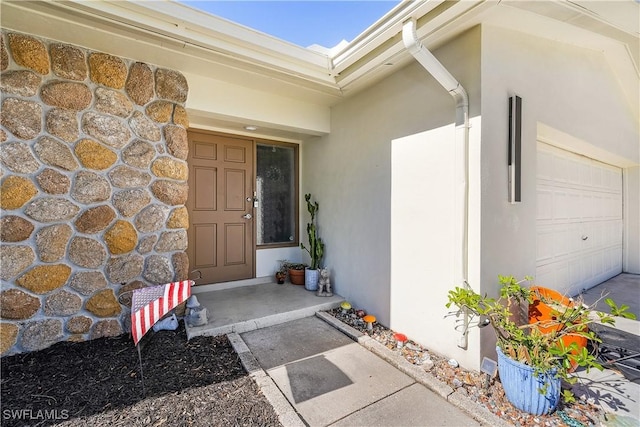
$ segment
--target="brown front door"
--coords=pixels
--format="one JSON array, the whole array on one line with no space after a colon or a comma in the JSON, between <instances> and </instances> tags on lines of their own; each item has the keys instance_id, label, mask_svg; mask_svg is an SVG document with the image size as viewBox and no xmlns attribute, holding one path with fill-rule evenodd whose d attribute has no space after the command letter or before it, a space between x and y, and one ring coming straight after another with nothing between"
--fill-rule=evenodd
<instances>
[{"instance_id":1,"label":"brown front door","mask_svg":"<svg viewBox=\"0 0 640 427\"><path fill-rule=\"evenodd\" d=\"M254 152L253 141L235 137L197 131L189 131L189 196L187 202L190 220L188 232L188 254L192 276L196 280L196 284L205 284L252 278L254 274L254 245L253 198L253 158Z\"/></svg>"}]
</instances>

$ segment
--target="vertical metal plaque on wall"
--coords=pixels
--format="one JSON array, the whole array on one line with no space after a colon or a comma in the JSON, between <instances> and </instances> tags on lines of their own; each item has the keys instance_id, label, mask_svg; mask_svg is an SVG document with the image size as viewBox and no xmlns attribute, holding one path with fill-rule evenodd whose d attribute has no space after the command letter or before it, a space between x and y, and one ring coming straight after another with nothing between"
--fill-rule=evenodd
<instances>
[{"instance_id":1,"label":"vertical metal plaque on wall","mask_svg":"<svg viewBox=\"0 0 640 427\"><path fill-rule=\"evenodd\" d=\"M509 187L508 191L509 203L521 202L521 130L522 108L522 99L518 96L513 96L509 98L509 124L508 147L508 175L509 173L508 183Z\"/></svg>"}]
</instances>

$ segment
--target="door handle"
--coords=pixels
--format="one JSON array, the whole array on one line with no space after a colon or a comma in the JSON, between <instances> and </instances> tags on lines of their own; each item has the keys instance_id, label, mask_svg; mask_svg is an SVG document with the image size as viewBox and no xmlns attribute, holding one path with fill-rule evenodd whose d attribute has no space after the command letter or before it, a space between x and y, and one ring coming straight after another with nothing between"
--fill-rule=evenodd
<instances>
[{"instance_id":1,"label":"door handle","mask_svg":"<svg viewBox=\"0 0 640 427\"><path fill-rule=\"evenodd\" d=\"M252 215L251 213L247 213L243 215L242 214L242 218L247 219L252 219Z\"/></svg>"}]
</instances>

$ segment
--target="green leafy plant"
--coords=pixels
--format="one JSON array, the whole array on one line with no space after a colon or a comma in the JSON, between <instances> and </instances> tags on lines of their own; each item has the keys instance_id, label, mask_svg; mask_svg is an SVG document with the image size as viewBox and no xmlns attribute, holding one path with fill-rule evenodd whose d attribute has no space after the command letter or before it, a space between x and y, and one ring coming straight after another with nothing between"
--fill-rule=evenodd
<instances>
[{"instance_id":1,"label":"green leafy plant","mask_svg":"<svg viewBox=\"0 0 640 427\"><path fill-rule=\"evenodd\" d=\"M311 217L311 222L307 224L307 230L309 247L306 247L302 242L300 245L301 249L305 250L309 253L311 260L311 269L316 269L320 268L320 264L324 254L324 244L322 240L318 235L316 223L316 214L319 210L319 206L318 202L311 202L311 194L306 194L305 197L308 211Z\"/></svg>"},{"instance_id":2,"label":"green leafy plant","mask_svg":"<svg viewBox=\"0 0 640 427\"><path fill-rule=\"evenodd\" d=\"M610 298L607 298L603 301L610 307L610 312L612 316L621 317L629 319L636 320L637 318L635 314L628 311L630 307L627 305L616 306L618 305Z\"/></svg>"},{"instance_id":3,"label":"green leafy plant","mask_svg":"<svg viewBox=\"0 0 640 427\"><path fill-rule=\"evenodd\" d=\"M579 348L575 341L565 346L564 336L580 336L595 342L601 342L595 334L587 326L594 322L614 324L614 318L610 315L594 310L595 304L588 306L580 299L571 301L570 306L565 306L538 294L522 283L532 280L528 277L519 281L512 276L498 276L501 285L499 298L492 298L486 295L483 296L468 288L457 287L449 291L447 308L456 307L454 314L458 315L467 312L468 325L491 326L496 333L497 344L504 354L515 360L533 367L536 375L552 372L569 383L574 383L577 379L570 375L576 364L587 369L593 368L602 369L595 356L584 347ZM553 319L542 322L525 323L519 321L517 314L526 310L535 297L552 307ZM627 310L622 306L618 309L623 313Z\"/></svg>"}]
</instances>

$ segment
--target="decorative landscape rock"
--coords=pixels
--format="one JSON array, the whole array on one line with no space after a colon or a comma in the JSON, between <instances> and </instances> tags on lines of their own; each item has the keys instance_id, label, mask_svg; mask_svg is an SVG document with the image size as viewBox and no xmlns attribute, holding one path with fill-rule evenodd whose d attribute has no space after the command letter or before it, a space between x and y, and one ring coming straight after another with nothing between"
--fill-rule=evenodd
<instances>
[{"instance_id":1,"label":"decorative landscape rock","mask_svg":"<svg viewBox=\"0 0 640 427\"><path fill-rule=\"evenodd\" d=\"M41 265L33 268L17 279L16 283L25 288L37 294L43 294L63 286L67 281L71 273L71 269L68 265L58 264L56 265Z\"/></svg>"},{"instance_id":2,"label":"decorative landscape rock","mask_svg":"<svg viewBox=\"0 0 640 427\"><path fill-rule=\"evenodd\" d=\"M89 57L89 63L90 77L93 82L116 89L120 89L124 87L127 76L127 68L123 60L115 56L104 53L92 53Z\"/></svg>"},{"instance_id":3,"label":"decorative landscape rock","mask_svg":"<svg viewBox=\"0 0 640 427\"><path fill-rule=\"evenodd\" d=\"M62 108L54 108L47 113L46 120L46 130L51 134L69 143L75 141L79 135L79 124L76 111Z\"/></svg>"},{"instance_id":4,"label":"decorative landscape rock","mask_svg":"<svg viewBox=\"0 0 640 427\"><path fill-rule=\"evenodd\" d=\"M52 169L47 168L36 177L38 183L43 190L47 193L56 195L57 194L65 194L69 192L70 188L70 179L66 176L61 173L56 171Z\"/></svg>"},{"instance_id":5,"label":"decorative landscape rock","mask_svg":"<svg viewBox=\"0 0 640 427\"><path fill-rule=\"evenodd\" d=\"M173 111L173 103L166 101L154 101L147 106L145 110L149 118L159 123L167 123L171 120Z\"/></svg>"},{"instance_id":6,"label":"decorative landscape rock","mask_svg":"<svg viewBox=\"0 0 640 427\"><path fill-rule=\"evenodd\" d=\"M172 263L174 271L174 280L176 281L187 280L189 275L189 261L186 252L177 252L172 255Z\"/></svg>"},{"instance_id":7,"label":"decorative landscape rock","mask_svg":"<svg viewBox=\"0 0 640 427\"><path fill-rule=\"evenodd\" d=\"M105 233L104 238L110 253L114 255L118 255L130 252L135 249L137 242L137 233L133 226L128 221L119 220Z\"/></svg>"},{"instance_id":8,"label":"decorative landscape rock","mask_svg":"<svg viewBox=\"0 0 640 427\"><path fill-rule=\"evenodd\" d=\"M2 103L0 111L0 123L18 138L26 140L35 138L42 130L42 108L38 103L31 101L27 101L14 98L6 98Z\"/></svg>"},{"instance_id":9,"label":"decorative landscape rock","mask_svg":"<svg viewBox=\"0 0 640 427\"><path fill-rule=\"evenodd\" d=\"M145 189L132 189L128 190L124 190L117 193L113 196L113 204L122 216L126 217L130 217L136 214L151 202L151 194Z\"/></svg>"},{"instance_id":10,"label":"decorative landscape rock","mask_svg":"<svg viewBox=\"0 0 640 427\"><path fill-rule=\"evenodd\" d=\"M86 63L86 58L83 50L69 45L55 43L50 46L51 60L51 66L53 73L59 77L71 80L81 81L85 80L88 75L88 71Z\"/></svg>"},{"instance_id":11,"label":"decorative landscape rock","mask_svg":"<svg viewBox=\"0 0 640 427\"><path fill-rule=\"evenodd\" d=\"M62 322L57 319L46 319L31 322L26 324L21 335L20 343L24 350L29 351L36 351L46 348L59 341L63 338L62 329Z\"/></svg>"},{"instance_id":12,"label":"decorative landscape rock","mask_svg":"<svg viewBox=\"0 0 640 427\"><path fill-rule=\"evenodd\" d=\"M35 95L42 80L42 77L32 71L26 70L16 70L12 71L3 72L0 79L0 87L3 92L17 95L25 97L30 97Z\"/></svg>"},{"instance_id":13,"label":"decorative landscape rock","mask_svg":"<svg viewBox=\"0 0 640 427\"><path fill-rule=\"evenodd\" d=\"M169 207L158 205L150 205L138 214L135 219L135 223L136 229L142 233L154 232L164 227L169 210Z\"/></svg>"},{"instance_id":14,"label":"decorative landscape rock","mask_svg":"<svg viewBox=\"0 0 640 427\"><path fill-rule=\"evenodd\" d=\"M75 222L76 229L81 233L92 234L106 229L110 223L114 220L116 215L114 210L109 205L102 205L88 209L81 214Z\"/></svg>"},{"instance_id":15,"label":"decorative landscape rock","mask_svg":"<svg viewBox=\"0 0 640 427\"><path fill-rule=\"evenodd\" d=\"M152 172L158 177L163 178L167 178L186 181L188 178L188 168L187 164L169 157L161 157L154 161L151 168Z\"/></svg>"},{"instance_id":16,"label":"decorative landscape rock","mask_svg":"<svg viewBox=\"0 0 640 427\"><path fill-rule=\"evenodd\" d=\"M89 169L102 170L109 168L117 161L117 157L116 153L97 142L89 139L84 139L77 143L74 150L82 165Z\"/></svg>"},{"instance_id":17,"label":"decorative landscape rock","mask_svg":"<svg viewBox=\"0 0 640 427\"><path fill-rule=\"evenodd\" d=\"M95 108L102 113L113 115L125 118L129 116L133 110L133 104L125 95L119 92L99 87L95 92L96 97Z\"/></svg>"},{"instance_id":18,"label":"decorative landscape rock","mask_svg":"<svg viewBox=\"0 0 640 427\"><path fill-rule=\"evenodd\" d=\"M69 285L71 288L83 295L91 295L98 291L107 287L107 281L102 272L94 271L81 271L75 273L70 280Z\"/></svg>"},{"instance_id":19,"label":"decorative landscape rock","mask_svg":"<svg viewBox=\"0 0 640 427\"><path fill-rule=\"evenodd\" d=\"M24 320L32 317L40 308L40 299L18 289L10 289L0 292L0 317L4 319Z\"/></svg>"},{"instance_id":20,"label":"decorative landscape rock","mask_svg":"<svg viewBox=\"0 0 640 427\"><path fill-rule=\"evenodd\" d=\"M173 278L173 273L171 264L168 258L158 255L152 255L147 258L145 270L143 276L148 282L155 284L163 284L171 282Z\"/></svg>"},{"instance_id":21,"label":"decorative landscape rock","mask_svg":"<svg viewBox=\"0 0 640 427\"><path fill-rule=\"evenodd\" d=\"M47 104L53 106L74 110L83 110L89 107L93 99L91 92L87 86L82 83L63 81L54 81L45 85L41 91L41 99Z\"/></svg>"},{"instance_id":22,"label":"decorative landscape rock","mask_svg":"<svg viewBox=\"0 0 640 427\"><path fill-rule=\"evenodd\" d=\"M175 209L171 212L170 216L167 222L167 227L172 229L181 228L188 229L189 225L189 220L188 211L186 207L180 207Z\"/></svg>"},{"instance_id":23,"label":"decorative landscape rock","mask_svg":"<svg viewBox=\"0 0 640 427\"><path fill-rule=\"evenodd\" d=\"M92 319L88 317L84 316L76 316L68 320L66 324L66 330L73 334L83 334L89 332L90 329L93 323Z\"/></svg>"},{"instance_id":24,"label":"decorative landscape rock","mask_svg":"<svg viewBox=\"0 0 640 427\"><path fill-rule=\"evenodd\" d=\"M6 215L0 218L0 241L5 242L18 242L26 240L30 237L34 229L34 225L30 222L21 217L14 215Z\"/></svg>"},{"instance_id":25,"label":"decorative landscape rock","mask_svg":"<svg viewBox=\"0 0 640 427\"><path fill-rule=\"evenodd\" d=\"M110 320L101 320L96 323L92 329L90 336L90 339L95 339L105 337L112 337L117 336L122 334L123 332L122 328L120 324L117 320L112 319Z\"/></svg>"},{"instance_id":26,"label":"decorative landscape rock","mask_svg":"<svg viewBox=\"0 0 640 427\"><path fill-rule=\"evenodd\" d=\"M105 178L95 173L86 171L79 171L75 177L75 182L71 190L71 195L73 199L81 203L87 204L105 201L111 196L111 187Z\"/></svg>"},{"instance_id":27,"label":"decorative landscape rock","mask_svg":"<svg viewBox=\"0 0 640 427\"><path fill-rule=\"evenodd\" d=\"M127 126L117 118L109 116L102 115L89 111L82 116L82 128L84 132L101 142L113 148L122 148L128 143L131 136L131 132Z\"/></svg>"},{"instance_id":28,"label":"decorative landscape rock","mask_svg":"<svg viewBox=\"0 0 640 427\"><path fill-rule=\"evenodd\" d=\"M49 197L40 198L29 204L25 211L25 214L34 220L45 223L50 222L64 221L73 218L79 211L79 207L66 199Z\"/></svg>"},{"instance_id":29,"label":"decorative landscape rock","mask_svg":"<svg viewBox=\"0 0 640 427\"><path fill-rule=\"evenodd\" d=\"M78 295L62 290L47 297L45 301L44 312L47 316L69 316L78 313L82 307L82 300Z\"/></svg>"},{"instance_id":30,"label":"decorative landscape rock","mask_svg":"<svg viewBox=\"0 0 640 427\"><path fill-rule=\"evenodd\" d=\"M130 98L138 105L144 105L152 99L154 95L154 80L153 73L147 64L136 62L131 66L126 84L126 91Z\"/></svg>"},{"instance_id":31,"label":"decorative landscape rock","mask_svg":"<svg viewBox=\"0 0 640 427\"><path fill-rule=\"evenodd\" d=\"M179 103L183 103L187 101L188 85L186 78L180 72L166 69L158 69L155 74L156 82L156 91L159 97Z\"/></svg>"},{"instance_id":32,"label":"decorative landscape rock","mask_svg":"<svg viewBox=\"0 0 640 427\"><path fill-rule=\"evenodd\" d=\"M164 128L164 134L168 151L172 155L177 158L182 160L186 160L188 155L188 137L186 129L179 126L171 125L166 125Z\"/></svg>"},{"instance_id":33,"label":"decorative landscape rock","mask_svg":"<svg viewBox=\"0 0 640 427\"><path fill-rule=\"evenodd\" d=\"M4 179L0 187L0 207L5 210L10 210L17 209L23 206L33 198L37 193L37 189L29 179L13 175L10 175Z\"/></svg>"},{"instance_id":34,"label":"decorative landscape rock","mask_svg":"<svg viewBox=\"0 0 640 427\"><path fill-rule=\"evenodd\" d=\"M24 142L8 142L8 143L0 145L0 161L11 171L17 173L32 173L38 170L40 165L31 152L30 148Z\"/></svg>"},{"instance_id":35,"label":"decorative landscape rock","mask_svg":"<svg viewBox=\"0 0 640 427\"><path fill-rule=\"evenodd\" d=\"M142 273L144 264L144 259L142 256L135 254L128 254L122 256L111 258L107 263L106 271L108 279L112 283L124 283L133 280Z\"/></svg>"},{"instance_id":36,"label":"decorative landscape rock","mask_svg":"<svg viewBox=\"0 0 640 427\"><path fill-rule=\"evenodd\" d=\"M15 324L4 322L0 322L0 355L4 355L6 353L16 344L19 329Z\"/></svg>"},{"instance_id":37,"label":"decorative landscape rock","mask_svg":"<svg viewBox=\"0 0 640 427\"><path fill-rule=\"evenodd\" d=\"M16 33L12 33L8 35L9 46L14 60L17 64L35 71L40 74L45 75L49 73L50 63L46 48L42 42L33 37Z\"/></svg>"},{"instance_id":38,"label":"decorative landscape rock","mask_svg":"<svg viewBox=\"0 0 640 427\"><path fill-rule=\"evenodd\" d=\"M114 186L122 188L133 188L146 187L151 180L151 174L125 166L117 166L110 171L108 175L111 182Z\"/></svg>"},{"instance_id":39,"label":"decorative landscape rock","mask_svg":"<svg viewBox=\"0 0 640 427\"><path fill-rule=\"evenodd\" d=\"M32 264L35 259L35 255L32 249L28 246L0 245L0 279L8 280L17 276L28 268Z\"/></svg>"},{"instance_id":40,"label":"decorative landscape rock","mask_svg":"<svg viewBox=\"0 0 640 427\"><path fill-rule=\"evenodd\" d=\"M188 184L183 182L179 182L163 180L157 180L151 185L152 193L162 202L169 205L184 205L186 202L188 194Z\"/></svg>"},{"instance_id":41,"label":"decorative landscape rock","mask_svg":"<svg viewBox=\"0 0 640 427\"><path fill-rule=\"evenodd\" d=\"M90 298L85 305L86 310L99 317L113 317L121 312L121 308L114 294L113 290L109 289L106 289L99 291Z\"/></svg>"},{"instance_id":42,"label":"decorative landscape rock","mask_svg":"<svg viewBox=\"0 0 640 427\"><path fill-rule=\"evenodd\" d=\"M70 226L66 224L57 224L40 229L36 235L36 244L40 260L44 262L53 262L60 261L65 255L66 251L66 247L72 235L72 230Z\"/></svg>"},{"instance_id":43,"label":"decorative landscape rock","mask_svg":"<svg viewBox=\"0 0 640 427\"><path fill-rule=\"evenodd\" d=\"M187 234L186 230L179 230L175 231L166 231L162 233L158 242L155 248L157 252L183 251L187 249Z\"/></svg>"},{"instance_id":44,"label":"decorative landscape rock","mask_svg":"<svg viewBox=\"0 0 640 427\"><path fill-rule=\"evenodd\" d=\"M34 147L34 151L43 163L69 171L76 170L79 166L67 144L65 144L53 138L45 137L47 136L39 138Z\"/></svg>"},{"instance_id":45,"label":"decorative landscape rock","mask_svg":"<svg viewBox=\"0 0 640 427\"><path fill-rule=\"evenodd\" d=\"M129 165L142 169L148 169L152 161L156 154L156 151L152 144L141 140L135 140L122 151L122 160Z\"/></svg>"},{"instance_id":46,"label":"decorative landscape rock","mask_svg":"<svg viewBox=\"0 0 640 427\"><path fill-rule=\"evenodd\" d=\"M102 265L106 259L106 251L101 243L95 240L84 237L79 237L77 236L72 239L69 249L69 259L75 264L81 267L88 268L96 268Z\"/></svg>"}]
</instances>

